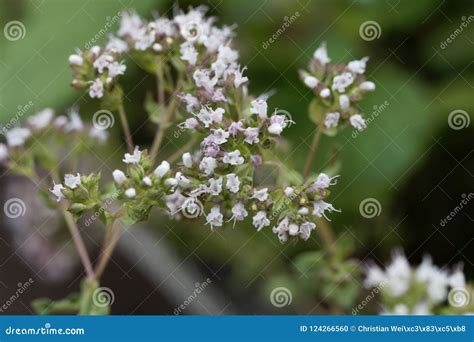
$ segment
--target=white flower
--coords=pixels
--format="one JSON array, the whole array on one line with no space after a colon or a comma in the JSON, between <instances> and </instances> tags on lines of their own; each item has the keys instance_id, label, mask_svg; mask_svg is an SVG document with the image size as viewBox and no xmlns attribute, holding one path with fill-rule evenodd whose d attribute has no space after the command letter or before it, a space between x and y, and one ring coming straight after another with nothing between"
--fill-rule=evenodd
<instances>
[{"instance_id":1,"label":"white flower","mask_svg":"<svg viewBox=\"0 0 474 342\"><path fill-rule=\"evenodd\" d=\"M350 117L350 121L351 125L359 131L363 131L367 126L365 121L360 114L355 114Z\"/></svg>"},{"instance_id":2,"label":"white flower","mask_svg":"<svg viewBox=\"0 0 474 342\"><path fill-rule=\"evenodd\" d=\"M267 200L269 195L268 194L268 188L264 188L259 190L255 189L254 190L253 194L251 198L254 198L258 200L259 201L263 202Z\"/></svg>"},{"instance_id":3,"label":"white flower","mask_svg":"<svg viewBox=\"0 0 474 342\"><path fill-rule=\"evenodd\" d=\"M180 54L181 54L180 58L185 61L186 61L191 65L195 65L197 61L198 53L194 46L191 42L186 42L180 45Z\"/></svg>"},{"instance_id":4,"label":"white flower","mask_svg":"<svg viewBox=\"0 0 474 342\"><path fill-rule=\"evenodd\" d=\"M249 127L244 130L244 135L247 137L243 140L247 143L250 144L258 143L260 141L258 135L259 137L259 128L257 127Z\"/></svg>"},{"instance_id":5,"label":"white flower","mask_svg":"<svg viewBox=\"0 0 474 342\"><path fill-rule=\"evenodd\" d=\"M128 188L125 192L125 196L129 198L134 198L136 196L136 192L135 188Z\"/></svg>"},{"instance_id":6,"label":"white flower","mask_svg":"<svg viewBox=\"0 0 474 342\"><path fill-rule=\"evenodd\" d=\"M372 263L367 265L365 270L366 276L365 280L364 281L364 286L368 288L370 288L385 284L386 280L386 276L384 271L379 267Z\"/></svg>"},{"instance_id":7,"label":"white flower","mask_svg":"<svg viewBox=\"0 0 474 342\"><path fill-rule=\"evenodd\" d=\"M65 124L64 130L67 132L75 131L79 132L83 130L84 128L84 124L78 112L78 108L76 107L72 107L68 109L68 111L69 121Z\"/></svg>"},{"instance_id":8,"label":"white flower","mask_svg":"<svg viewBox=\"0 0 474 342\"><path fill-rule=\"evenodd\" d=\"M327 43L323 42L318 49L314 52L313 57L315 59L321 63L323 65L325 65L330 62L330 60L328 56L326 44Z\"/></svg>"},{"instance_id":9,"label":"white flower","mask_svg":"<svg viewBox=\"0 0 474 342\"><path fill-rule=\"evenodd\" d=\"M155 41L155 33L152 31L148 32L150 33L144 33L139 36L140 37L135 37L137 38L135 42L135 48L140 51L144 51L151 47Z\"/></svg>"},{"instance_id":10,"label":"white flower","mask_svg":"<svg viewBox=\"0 0 474 342\"><path fill-rule=\"evenodd\" d=\"M307 87L312 88L316 87L317 86L319 82L317 78L313 76L306 76L304 79L304 83Z\"/></svg>"},{"instance_id":11,"label":"white flower","mask_svg":"<svg viewBox=\"0 0 474 342\"><path fill-rule=\"evenodd\" d=\"M220 194L222 191L223 178L221 177L217 178L219 179L210 178L209 181L210 184L208 190L209 188L209 193L216 196Z\"/></svg>"},{"instance_id":12,"label":"white flower","mask_svg":"<svg viewBox=\"0 0 474 342\"><path fill-rule=\"evenodd\" d=\"M9 155L7 146L5 144L1 143L0 144L0 162L2 162L8 159Z\"/></svg>"},{"instance_id":13,"label":"white flower","mask_svg":"<svg viewBox=\"0 0 474 342\"><path fill-rule=\"evenodd\" d=\"M350 71L355 74L364 74L366 68L366 64L369 58L367 57L365 57L359 60L356 60L349 62L347 66Z\"/></svg>"},{"instance_id":14,"label":"white flower","mask_svg":"<svg viewBox=\"0 0 474 342\"><path fill-rule=\"evenodd\" d=\"M234 86L237 88L241 85L247 82L248 82L248 77L244 76L243 75L243 74L246 69L246 67L242 68L242 70L240 70L240 66L238 69L234 70Z\"/></svg>"},{"instance_id":15,"label":"white flower","mask_svg":"<svg viewBox=\"0 0 474 342\"><path fill-rule=\"evenodd\" d=\"M101 144L105 143L107 140L109 135L107 131L105 130L99 129L93 126L92 128L91 126L89 133L89 137Z\"/></svg>"},{"instance_id":16,"label":"white flower","mask_svg":"<svg viewBox=\"0 0 474 342\"><path fill-rule=\"evenodd\" d=\"M78 172L75 176L71 174L66 174L64 177L64 184L68 187L72 189L78 188L76 187L80 185L81 185L81 177L79 173Z\"/></svg>"},{"instance_id":17,"label":"white flower","mask_svg":"<svg viewBox=\"0 0 474 342\"><path fill-rule=\"evenodd\" d=\"M140 162L141 158L142 152L140 151L138 146L136 146L134 150L133 154L126 153L124 154L124 158L122 161L127 164L137 164Z\"/></svg>"},{"instance_id":18,"label":"white flower","mask_svg":"<svg viewBox=\"0 0 474 342\"><path fill-rule=\"evenodd\" d=\"M190 129L194 130L199 124L199 122L194 118L188 118L183 122L178 125L178 127L183 128Z\"/></svg>"},{"instance_id":19,"label":"white flower","mask_svg":"<svg viewBox=\"0 0 474 342\"><path fill-rule=\"evenodd\" d=\"M294 122L290 120L284 115L274 115L272 116L271 116L269 121L270 125L268 128L269 133L272 134L276 135L280 135L284 128L286 128L289 122Z\"/></svg>"},{"instance_id":20,"label":"white flower","mask_svg":"<svg viewBox=\"0 0 474 342\"><path fill-rule=\"evenodd\" d=\"M92 98L99 98L103 97L104 93L104 89L102 81L98 78L94 81L93 81L89 88L89 96Z\"/></svg>"},{"instance_id":21,"label":"white flower","mask_svg":"<svg viewBox=\"0 0 474 342\"><path fill-rule=\"evenodd\" d=\"M182 155L182 159L183 165L187 168L191 168L193 163L191 155L189 152L187 152Z\"/></svg>"},{"instance_id":22,"label":"white flower","mask_svg":"<svg viewBox=\"0 0 474 342\"><path fill-rule=\"evenodd\" d=\"M299 230L299 226L297 224L293 223L291 223L290 225L289 223L288 230L288 234L291 236L296 236L298 234Z\"/></svg>"},{"instance_id":23,"label":"white flower","mask_svg":"<svg viewBox=\"0 0 474 342\"><path fill-rule=\"evenodd\" d=\"M102 74L104 70L108 65L114 61L113 57L111 55L107 54L103 54L100 56L94 61L93 66L100 74Z\"/></svg>"},{"instance_id":24,"label":"white flower","mask_svg":"<svg viewBox=\"0 0 474 342\"><path fill-rule=\"evenodd\" d=\"M217 83L218 79L215 77L211 78L210 75L210 71L208 70L197 69L193 74L193 78L197 87L201 87L205 88L207 92L212 93L214 89L214 87Z\"/></svg>"},{"instance_id":25,"label":"white flower","mask_svg":"<svg viewBox=\"0 0 474 342\"><path fill-rule=\"evenodd\" d=\"M208 128L211 124L216 123L221 123L222 121L222 116L225 111L224 109L220 108L218 108L214 110L208 107L203 107L198 114L196 114L197 118L203 123L206 128Z\"/></svg>"},{"instance_id":26,"label":"white flower","mask_svg":"<svg viewBox=\"0 0 474 342\"><path fill-rule=\"evenodd\" d=\"M162 45L158 43L154 43L152 46L152 49L157 52L159 52L163 50L163 46Z\"/></svg>"},{"instance_id":27,"label":"white flower","mask_svg":"<svg viewBox=\"0 0 474 342\"><path fill-rule=\"evenodd\" d=\"M316 224L312 222L308 221L303 221L299 227L298 234L304 241L308 240L310 236L312 231L316 228Z\"/></svg>"},{"instance_id":28,"label":"white flower","mask_svg":"<svg viewBox=\"0 0 474 342\"><path fill-rule=\"evenodd\" d=\"M267 114L268 106L266 100L262 99L256 99L251 102L251 106L250 111L251 114L256 114L262 119L263 119L267 118Z\"/></svg>"},{"instance_id":29,"label":"white flower","mask_svg":"<svg viewBox=\"0 0 474 342\"><path fill-rule=\"evenodd\" d=\"M310 210L306 207L301 207L300 209L299 207L298 213L302 215L308 215L309 211Z\"/></svg>"},{"instance_id":30,"label":"white flower","mask_svg":"<svg viewBox=\"0 0 474 342\"><path fill-rule=\"evenodd\" d=\"M359 86L360 89L366 91L371 91L375 90L376 87L374 83L370 81L363 81Z\"/></svg>"},{"instance_id":31,"label":"white flower","mask_svg":"<svg viewBox=\"0 0 474 342\"><path fill-rule=\"evenodd\" d=\"M107 66L108 71L108 76L114 78L119 75L123 75L125 73L126 69L126 65L123 64L123 62L113 62Z\"/></svg>"},{"instance_id":32,"label":"white flower","mask_svg":"<svg viewBox=\"0 0 474 342\"><path fill-rule=\"evenodd\" d=\"M388 290L393 296L398 297L404 295L409 288L411 277L411 268L405 256L401 252L397 252L393 254L392 261L388 266L385 271L387 279L386 285Z\"/></svg>"},{"instance_id":33,"label":"white flower","mask_svg":"<svg viewBox=\"0 0 474 342\"><path fill-rule=\"evenodd\" d=\"M32 128L40 130L46 128L50 123L54 115L54 111L50 108L47 108L43 110L28 118L28 124L33 127Z\"/></svg>"},{"instance_id":34,"label":"white flower","mask_svg":"<svg viewBox=\"0 0 474 342\"><path fill-rule=\"evenodd\" d=\"M332 89L337 91L341 93L345 91L347 87L351 85L353 83L354 79L354 78L353 74L349 72L345 72L345 73L335 76L333 80Z\"/></svg>"},{"instance_id":35,"label":"white flower","mask_svg":"<svg viewBox=\"0 0 474 342\"><path fill-rule=\"evenodd\" d=\"M336 209L332 206L333 205L322 200L318 200L313 202L313 210L312 214L315 216L320 217L320 218L324 216L328 221L330 221L327 216L326 217L325 211L332 212L337 211L335 212L340 212L340 211Z\"/></svg>"},{"instance_id":36,"label":"white flower","mask_svg":"<svg viewBox=\"0 0 474 342\"><path fill-rule=\"evenodd\" d=\"M224 143L227 142L227 138L229 137L229 133L226 131L220 128L218 129L211 130L214 137L216 145L217 144L219 144L219 145Z\"/></svg>"},{"instance_id":37,"label":"white flower","mask_svg":"<svg viewBox=\"0 0 474 342\"><path fill-rule=\"evenodd\" d=\"M289 237L288 233L289 225L289 219L290 218L286 217L280 221L278 225L273 227L272 230L273 233L277 234L279 239L281 243L288 241Z\"/></svg>"},{"instance_id":38,"label":"white flower","mask_svg":"<svg viewBox=\"0 0 474 342\"><path fill-rule=\"evenodd\" d=\"M170 164L166 161L162 161L160 165L154 170L154 174L159 178L161 178L169 172L170 168Z\"/></svg>"},{"instance_id":39,"label":"white flower","mask_svg":"<svg viewBox=\"0 0 474 342\"><path fill-rule=\"evenodd\" d=\"M270 220L268 219L265 211L260 211L256 213L257 214L253 217L252 222L253 226L259 231L270 224Z\"/></svg>"},{"instance_id":40,"label":"white flower","mask_svg":"<svg viewBox=\"0 0 474 342\"><path fill-rule=\"evenodd\" d=\"M211 208L211 209L210 213L206 216L207 223L205 224L210 224L213 231L214 227L219 227L223 225L223 215L220 211L220 206L216 205Z\"/></svg>"},{"instance_id":41,"label":"white flower","mask_svg":"<svg viewBox=\"0 0 474 342\"><path fill-rule=\"evenodd\" d=\"M148 187L152 186L152 181L150 177L146 176L142 179L142 184L146 185L144 186L150 186Z\"/></svg>"},{"instance_id":42,"label":"white flower","mask_svg":"<svg viewBox=\"0 0 474 342\"><path fill-rule=\"evenodd\" d=\"M330 90L329 88L325 88L323 89L322 89L319 95L323 98L326 98L330 96L331 95Z\"/></svg>"},{"instance_id":43,"label":"white flower","mask_svg":"<svg viewBox=\"0 0 474 342\"><path fill-rule=\"evenodd\" d=\"M463 289L466 285L466 282L465 277L461 269L459 268L457 268L451 275L449 278L449 286L452 288L457 288L462 287Z\"/></svg>"},{"instance_id":44,"label":"white flower","mask_svg":"<svg viewBox=\"0 0 474 342\"><path fill-rule=\"evenodd\" d=\"M319 190L323 190L328 188L329 186L334 185L338 182L336 181L332 181L335 179L339 177L339 176L330 177L326 174L324 173L320 173L322 174L319 174L316 180L312 185L312 189Z\"/></svg>"},{"instance_id":45,"label":"white flower","mask_svg":"<svg viewBox=\"0 0 474 342\"><path fill-rule=\"evenodd\" d=\"M190 186L192 182L180 172L177 172L174 177L179 185L184 188L184 187L188 187Z\"/></svg>"},{"instance_id":46,"label":"white flower","mask_svg":"<svg viewBox=\"0 0 474 342\"><path fill-rule=\"evenodd\" d=\"M120 170L117 169L113 171L112 175L115 182L119 185L123 184L126 180L127 178L125 174L125 173Z\"/></svg>"},{"instance_id":47,"label":"white flower","mask_svg":"<svg viewBox=\"0 0 474 342\"><path fill-rule=\"evenodd\" d=\"M240 181L239 177L234 174L235 173L229 173L231 174L227 174L226 179L227 179L226 183L226 187L229 191L233 193L237 193L239 190L241 182Z\"/></svg>"},{"instance_id":48,"label":"white flower","mask_svg":"<svg viewBox=\"0 0 474 342\"><path fill-rule=\"evenodd\" d=\"M339 102L340 106L343 111L347 111L349 109L350 103L349 97L346 95L341 95L339 98Z\"/></svg>"},{"instance_id":49,"label":"white flower","mask_svg":"<svg viewBox=\"0 0 474 342\"><path fill-rule=\"evenodd\" d=\"M178 96L180 97L179 98L185 102L186 106L186 110L187 112L191 112L195 109L198 108L200 103L198 99L190 94L182 94Z\"/></svg>"},{"instance_id":50,"label":"white flower","mask_svg":"<svg viewBox=\"0 0 474 342\"><path fill-rule=\"evenodd\" d=\"M214 172L214 170L217 166L217 161L215 158L211 157L204 157L201 161L199 167L207 176L211 176Z\"/></svg>"},{"instance_id":51,"label":"white flower","mask_svg":"<svg viewBox=\"0 0 474 342\"><path fill-rule=\"evenodd\" d=\"M331 113L327 113L325 119L324 124L326 128L330 128L337 127L340 117L340 113L338 112L335 112Z\"/></svg>"},{"instance_id":52,"label":"white flower","mask_svg":"<svg viewBox=\"0 0 474 342\"><path fill-rule=\"evenodd\" d=\"M235 219L237 221L241 221L245 219L248 215L248 213L245 208L243 204L241 202L237 202L233 207L232 209L232 213L233 215L231 219Z\"/></svg>"},{"instance_id":53,"label":"white flower","mask_svg":"<svg viewBox=\"0 0 474 342\"><path fill-rule=\"evenodd\" d=\"M244 159L241 155L240 150L234 150L233 152L229 152L224 155L223 160L224 163L232 165L240 165L244 163Z\"/></svg>"},{"instance_id":54,"label":"white flower","mask_svg":"<svg viewBox=\"0 0 474 342\"><path fill-rule=\"evenodd\" d=\"M53 193L57 198L58 203L62 198L66 198L65 197L62 192L62 190L66 189L64 187L62 184L55 184L53 181L53 188L49 190L52 194Z\"/></svg>"},{"instance_id":55,"label":"white flower","mask_svg":"<svg viewBox=\"0 0 474 342\"><path fill-rule=\"evenodd\" d=\"M20 127L16 127L6 132L6 138L8 146L13 147L23 146L26 141L31 135L31 133L29 129Z\"/></svg>"},{"instance_id":56,"label":"white flower","mask_svg":"<svg viewBox=\"0 0 474 342\"><path fill-rule=\"evenodd\" d=\"M68 60L71 65L81 66L83 63L83 57L78 54L74 54L70 55Z\"/></svg>"},{"instance_id":57,"label":"white flower","mask_svg":"<svg viewBox=\"0 0 474 342\"><path fill-rule=\"evenodd\" d=\"M123 40L119 38L112 36L110 36L109 41L106 46L106 50L118 53L119 54L123 53L128 51L129 47L127 43Z\"/></svg>"}]
</instances>

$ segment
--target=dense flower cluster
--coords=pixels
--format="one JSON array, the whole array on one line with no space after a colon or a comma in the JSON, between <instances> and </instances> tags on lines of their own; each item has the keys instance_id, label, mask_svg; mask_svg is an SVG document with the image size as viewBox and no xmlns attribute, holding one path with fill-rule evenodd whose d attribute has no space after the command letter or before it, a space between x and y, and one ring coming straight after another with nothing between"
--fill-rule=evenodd
<instances>
[{"instance_id":1,"label":"dense flower cluster","mask_svg":"<svg viewBox=\"0 0 474 342\"><path fill-rule=\"evenodd\" d=\"M311 61L309 65L309 71L301 70L300 75L306 86L312 89L316 97L316 102L319 107L324 109L322 120L324 121L324 128L327 130L334 129L341 126L346 123L360 131L364 130L366 126L365 120L359 112L355 104L362 99L364 93L375 90L375 84L370 81L365 81L364 75L366 68L368 57L352 61L346 65L342 64L330 64L331 59L328 56L327 48L324 42L314 53Z\"/></svg>"},{"instance_id":2,"label":"dense flower cluster","mask_svg":"<svg viewBox=\"0 0 474 342\"><path fill-rule=\"evenodd\" d=\"M433 264L431 257L425 256L421 264L416 267L412 267L409 263L404 254L398 251L393 254L391 263L384 269L379 267L374 264L367 266L366 273L365 286L369 288L376 287L380 288L383 295L384 307L383 314L391 314L402 315L413 314L423 315L432 314L434 309L439 305L445 303L448 298L449 289L461 289L467 293L465 277L461 268L458 267L451 271L440 268Z\"/></svg>"},{"instance_id":3,"label":"dense flower cluster","mask_svg":"<svg viewBox=\"0 0 474 342\"><path fill-rule=\"evenodd\" d=\"M213 229L223 226L226 221L236 222L249 218L256 229L260 230L274 223L273 231L282 242L298 237L307 240L315 228L314 217L327 218L326 214L337 210L324 200L329 194L328 188L335 183L335 178L322 173L298 184L290 184L284 189L271 189L254 183L254 172L266 162L265 149L271 148L284 129L293 123L290 114L280 111L270 112L265 95L257 98L248 95L247 84L249 79L242 74L247 69L238 63L239 52L230 47L230 41L234 34L231 27L219 28L213 25L215 18L205 18L205 7L200 7L177 15L171 19L161 17L149 23L134 13L124 13L117 37L112 35L105 48L95 46L87 51L79 51L69 59L75 72L73 84L78 87L86 87L91 97L102 97L113 91L117 76L123 74L127 67L121 62L125 53L132 53L147 66L149 70L159 74L163 65L170 65L177 71L191 76L183 79L182 92L178 95L190 117L179 124L180 128L200 137L199 150L183 153L181 162L174 168L165 160L152 171L152 163L146 152L136 148L133 153L127 153L123 160L127 165L127 171L116 170L113 175L117 187L128 210L128 223L145 219L152 206L165 207L174 218L204 216L206 223ZM55 193L61 200L63 187L57 183ZM315 56L322 55L321 48L316 51Z\"/></svg>"}]
</instances>

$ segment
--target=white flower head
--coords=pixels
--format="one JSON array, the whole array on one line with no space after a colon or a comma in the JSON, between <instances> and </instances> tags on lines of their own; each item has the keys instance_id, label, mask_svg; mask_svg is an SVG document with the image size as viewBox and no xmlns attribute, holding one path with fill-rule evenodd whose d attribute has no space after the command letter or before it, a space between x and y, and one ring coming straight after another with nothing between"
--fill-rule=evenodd
<instances>
[{"instance_id":1,"label":"white flower head","mask_svg":"<svg viewBox=\"0 0 474 342\"><path fill-rule=\"evenodd\" d=\"M269 195L268 192L268 188L264 188L259 190L255 189L251 198L257 199L258 201L263 202L267 200Z\"/></svg>"},{"instance_id":2,"label":"white flower head","mask_svg":"<svg viewBox=\"0 0 474 342\"><path fill-rule=\"evenodd\" d=\"M112 175L115 182L119 185L123 184L126 180L127 178L125 174L125 173L120 170L117 169L113 171Z\"/></svg>"},{"instance_id":3,"label":"white flower head","mask_svg":"<svg viewBox=\"0 0 474 342\"><path fill-rule=\"evenodd\" d=\"M334 77L332 86L332 90L336 90L341 93L343 93L346 89L349 86L353 83L354 79L354 78L353 74L349 72L345 72L344 74L338 75Z\"/></svg>"},{"instance_id":4,"label":"white flower head","mask_svg":"<svg viewBox=\"0 0 474 342\"><path fill-rule=\"evenodd\" d=\"M331 94L331 92L329 88L325 88L323 89L322 89L319 95L322 97L320 98L328 98Z\"/></svg>"},{"instance_id":5,"label":"white flower head","mask_svg":"<svg viewBox=\"0 0 474 342\"><path fill-rule=\"evenodd\" d=\"M249 144L254 144L259 142L259 128L257 127L249 127L244 130L244 133L245 137L244 141Z\"/></svg>"},{"instance_id":6,"label":"white flower head","mask_svg":"<svg viewBox=\"0 0 474 342\"><path fill-rule=\"evenodd\" d=\"M125 196L128 198L134 198L136 195L136 189L134 188L128 188L125 192Z\"/></svg>"},{"instance_id":7,"label":"white flower head","mask_svg":"<svg viewBox=\"0 0 474 342\"><path fill-rule=\"evenodd\" d=\"M191 154L188 152L187 152L182 155L182 159L183 165L187 168L191 168L193 164L193 162Z\"/></svg>"},{"instance_id":8,"label":"white flower head","mask_svg":"<svg viewBox=\"0 0 474 342\"><path fill-rule=\"evenodd\" d=\"M140 151L138 146L136 146L134 150L133 154L127 153L124 154L124 157L123 162L127 164L137 164L140 162L142 154L142 151Z\"/></svg>"},{"instance_id":9,"label":"white flower head","mask_svg":"<svg viewBox=\"0 0 474 342\"><path fill-rule=\"evenodd\" d=\"M75 174L77 175L70 174L66 174L64 177L64 183L68 188L73 189L77 188L78 186L82 184L81 181L81 177L79 173Z\"/></svg>"},{"instance_id":10,"label":"white flower head","mask_svg":"<svg viewBox=\"0 0 474 342\"><path fill-rule=\"evenodd\" d=\"M16 127L12 129L7 131L5 135L6 135L6 139L8 146L13 147L23 146L28 138L32 135L29 129L21 127Z\"/></svg>"},{"instance_id":11,"label":"white flower head","mask_svg":"<svg viewBox=\"0 0 474 342\"><path fill-rule=\"evenodd\" d=\"M334 180L339 177L339 175L332 177L331 177L324 173L320 173L317 178L315 182L312 184L311 188L317 190L323 190L328 188L329 186L334 185L338 182Z\"/></svg>"},{"instance_id":12,"label":"white flower head","mask_svg":"<svg viewBox=\"0 0 474 342\"><path fill-rule=\"evenodd\" d=\"M209 179L209 185L208 190L210 194L215 196L219 195L222 191L223 178L221 177L220 177L216 179L212 178Z\"/></svg>"},{"instance_id":13,"label":"white flower head","mask_svg":"<svg viewBox=\"0 0 474 342\"><path fill-rule=\"evenodd\" d=\"M164 176L169 172L170 168L170 164L166 161L162 161L160 165L154 170L154 174L159 178L161 178Z\"/></svg>"},{"instance_id":14,"label":"white flower head","mask_svg":"<svg viewBox=\"0 0 474 342\"><path fill-rule=\"evenodd\" d=\"M231 219L235 219L237 221L241 221L245 219L248 215L248 213L243 204L244 203L238 202L232 207L232 213L233 215Z\"/></svg>"},{"instance_id":15,"label":"white flower head","mask_svg":"<svg viewBox=\"0 0 474 342\"><path fill-rule=\"evenodd\" d=\"M204 157L201 161L199 167L207 176L209 176L213 175L214 171L214 170L217 166L217 161L215 158L211 157Z\"/></svg>"},{"instance_id":16,"label":"white flower head","mask_svg":"<svg viewBox=\"0 0 474 342\"><path fill-rule=\"evenodd\" d=\"M323 65L325 65L330 62L330 57L329 59L328 54L326 44L327 43L323 42L321 44L315 52L314 51L313 58L318 61Z\"/></svg>"},{"instance_id":17,"label":"white flower head","mask_svg":"<svg viewBox=\"0 0 474 342\"><path fill-rule=\"evenodd\" d=\"M313 210L312 214L320 218L324 216L325 219L326 217L326 220L330 221L328 217L327 217L325 213L326 211L331 212L340 212L340 210L335 209L332 204L326 202L322 200L318 200L313 202Z\"/></svg>"},{"instance_id":18,"label":"white flower head","mask_svg":"<svg viewBox=\"0 0 474 342\"><path fill-rule=\"evenodd\" d=\"M265 227L269 225L270 225L270 221L267 217L267 215L265 211L258 211L253 217L252 219L252 223L255 228L257 228L257 231L259 231Z\"/></svg>"},{"instance_id":19,"label":"white flower head","mask_svg":"<svg viewBox=\"0 0 474 342\"><path fill-rule=\"evenodd\" d=\"M226 175L226 187L229 191L233 193L237 193L239 191L241 182L240 181L239 177L233 173L231 173Z\"/></svg>"},{"instance_id":20,"label":"white flower head","mask_svg":"<svg viewBox=\"0 0 474 342\"><path fill-rule=\"evenodd\" d=\"M351 125L359 131L362 131L366 129L367 125L363 117L359 114L355 114L351 116L349 120L350 120Z\"/></svg>"},{"instance_id":21,"label":"white flower head","mask_svg":"<svg viewBox=\"0 0 474 342\"><path fill-rule=\"evenodd\" d=\"M96 80L92 82L89 88L89 96L92 98L102 98L104 94L104 87L102 81L98 78L96 78Z\"/></svg>"},{"instance_id":22,"label":"white flower head","mask_svg":"<svg viewBox=\"0 0 474 342\"><path fill-rule=\"evenodd\" d=\"M304 78L304 83L307 87L311 88L311 89L316 87L317 86L319 82L317 78L313 76L309 75Z\"/></svg>"},{"instance_id":23,"label":"white flower head","mask_svg":"<svg viewBox=\"0 0 474 342\"><path fill-rule=\"evenodd\" d=\"M356 60L349 62L347 66L350 71L355 74L365 74L366 64L369 59L369 57L365 57L359 60Z\"/></svg>"},{"instance_id":24,"label":"white flower head","mask_svg":"<svg viewBox=\"0 0 474 342\"><path fill-rule=\"evenodd\" d=\"M250 111L251 114L256 114L262 119L268 118L267 117L267 113L268 107L267 103L265 99L256 99L251 102L251 106Z\"/></svg>"},{"instance_id":25,"label":"white flower head","mask_svg":"<svg viewBox=\"0 0 474 342\"><path fill-rule=\"evenodd\" d=\"M224 155L223 160L224 163L232 165L240 165L244 163L244 159L241 155L241 154L240 150L234 150L233 152L229 152Z\"/></svg>"},{"instance_id":26,"label":"white flower head","mask_svg":"<svg viewBox=\"0 0 474 342\"><path fill-rule=\"evenodd\" d=\"M340 117L340 113L338 112L334 112L332 113L327 113L325 119L324 124L326 128L333 128L338 126L339 121Z\"/></svg>"},{"instance_id":27,"label":"white flower head","mask_svg":"<svg viewBox=\"0 0 474 342\"><path fill-rule=\"evenodd\" d=\"M205 223L211 225L211 229L214 230L214 227L219 227L223 225L223 215L220 211L220 206L216 205L212 207L210 212L209 213L206 217L207 222Z\"/></svg>"},{"instance_id":28,"label":"white flower head","mask_svg":"<svg viewBox=\"0 0 474 342\"><path fill-rule=\"evenodd\" d=\"M57 197L57 202L58 202L63 198L65 198L64 193L63 195L62 190L66 189L64 187L62 184L55 184L53 181L53 188L49 190L54 195Z\"/></svg>"},{"instance_id":29,"label":"white flower head","mask_svg":"<svg viewBox=\"0 0 474 342\"><path fill-rule=\"evenodd\" d=\"M46 108L32 116L31 115L28 119L28 123L33 129L37 129L38 130L46 128L51 122L54 116L54 111L50 108Z\"/></svg>"}]
</instances>

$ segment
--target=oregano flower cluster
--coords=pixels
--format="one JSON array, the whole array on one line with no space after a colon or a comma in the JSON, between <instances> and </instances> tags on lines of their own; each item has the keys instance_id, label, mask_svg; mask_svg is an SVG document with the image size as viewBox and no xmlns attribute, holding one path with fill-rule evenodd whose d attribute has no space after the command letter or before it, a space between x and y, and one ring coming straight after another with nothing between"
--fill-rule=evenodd
<instances>
[{"instance_id":1,"label":"oregano flower cluster","mask_svg":"<svg viewBox=\"0 0 474 342\"><path fill-rule=\"evenodd\" d=\"M328 219L328 214L339 210L327 201L330 187L336 183L337 177L321 173L303 177L297 170L278 172L275 184L258 183L256 174L264 165L278 163L274 154L283 131L294 123L290 113L279 109L269 110L267 95L253 96L248 91L249 80L244 74L246 70L239 62L239 52L232 48L233 27L216 27L214 18L205 16L206 8L200 7L179 14L170 19L162 17L151 21L146 21L133 12L123 14L117 35L110 36L105 46L94 46L87 50L77 50L68 60L74 72L72 85L87 92L90 97L100 99L102 108L120 113L126 136L129 129L123 110L120 78L127 70L126 61L130 55L144 70L156 76L158 85L157 99L148 98L146 105L150 110L150 120L158 125L158 134L150 151L131 144L132 137L128 136L129 150L123 157L123 167L112 172L121 207L117 213L105 213L104 220L120 220L127 225L146 220L154 206L177 219L202 217L204 223L213 229L249 219L258 231L270 226L281 242L299 238L306 240L317 227L314 221L318 218ZM323 123L326 130L337 128L344 120L359 130L365 129L365 122L353 105L366 92L374 89L374 83L362 80L367 58L350 62L347 66L331 65L324 42L315 52L308 71L301 72L304 83L313 90L324 114ZM54 183L50 190L58 201L66 201L68 209L77 218L89 210L100 208L108 193L101 190L100 174L82 175L73 172L65 175L62 182ZM159 160L158 146L165 129L173 125L187 133L194 144L176 160ZM19 131L27 128L16 128L7 134L8 146L0 145L0 155L4 161L28 134ZM39 113L30 119L44 127L65 120L61 116L53 120L51 111ZM70 127L80 120L76 112L63 127ZM88 134L102 141L102 137L93 130Z\"/></svg>"}]
</instances>

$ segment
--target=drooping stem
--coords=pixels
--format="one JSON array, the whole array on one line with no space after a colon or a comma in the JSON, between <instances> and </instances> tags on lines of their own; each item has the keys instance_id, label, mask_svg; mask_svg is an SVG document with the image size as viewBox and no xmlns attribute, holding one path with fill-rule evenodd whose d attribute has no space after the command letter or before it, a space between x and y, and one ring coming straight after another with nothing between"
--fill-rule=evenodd
<instances>
[{"instance_id":1,"label":"drooping stem","mask_svg":"<svg viewBox=\"0 0 474 342\"><path fill-rule=\"evenodd\" d=\"M128 122L125 112L123 104L121 103L118 107L118 111L120 118L125 137L126 142L128 151L129 153L133 153L134 147L132 136Z\"/></svg>"},{"instance_id":2,"label":"drooping stem","mask_svg":"<svg viewBox=\"0 0 474 342\"><path fill-rule=\"evenodd\" d=\"M320 125L314 133L310 149L307 156L303 174L304 180L305 180L309 177L314 158L320 139L322 133L322 129Z\"/></svg>"},{"instance_id":3,"label":"drooping stem","mask_svg":"<svg viewBox=\"0 0 474 342\"><path fill-rule=\"evenodd\" d=\"M67 211L65 206L63 204L61 207L61 211L70 232L73 239L74 243L83 265L88 279L90 280L94 279L94 273L92 265L84 243L77 226L73 219L72 215Z\"/></svg>"}]
</instances>

